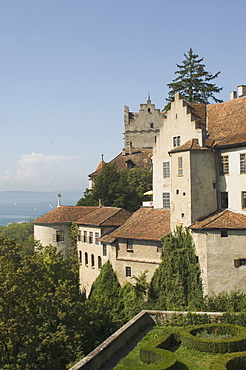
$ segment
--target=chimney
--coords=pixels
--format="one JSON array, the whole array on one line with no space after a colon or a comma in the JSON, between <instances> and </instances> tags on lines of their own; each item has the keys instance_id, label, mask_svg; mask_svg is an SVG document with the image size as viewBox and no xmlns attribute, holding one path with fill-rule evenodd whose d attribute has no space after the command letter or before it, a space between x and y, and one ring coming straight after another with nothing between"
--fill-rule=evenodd
<instances>
[{"instance_id":1,"label":"chimney","mask_svg":"<svg viewBox=\"0 0 246 370\"><path fill-rule=\"evenodd\" d=\"M61 194L59 192L57 195L58 199L58 203L57 207L60 207L60 202Z\"/></svg>"},{"instance_id":2,"label":"chimney","mask_svg":"<svg viewBox=\"0 0 246 370\"><path fill-rule=\"evenodd\" d=\"M230 100L236 99L237 97L237 92L235 91L231 91L230 94Z\"/></svg>"},{"instance_id":3,"label":"chimney","mask_svg":"<svg viewBox=\"0 0 246 370\"><path fill-rule=\"evenodd\" d=\"M240 85L236 88L238 88L238 98L240 98L244 96L246 96L246 85Z\"/></svg>"}]
</instances>

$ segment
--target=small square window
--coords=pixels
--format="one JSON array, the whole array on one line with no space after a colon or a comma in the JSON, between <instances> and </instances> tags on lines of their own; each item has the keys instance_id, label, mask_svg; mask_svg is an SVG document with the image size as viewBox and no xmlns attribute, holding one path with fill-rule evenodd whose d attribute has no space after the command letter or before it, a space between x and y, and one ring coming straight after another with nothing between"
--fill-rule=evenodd
<instances>
[{"instance_id":1,"label":"small square window","mask_svg":"<svg viewBox=\"0 0 246 370\"><path fill-rule=\"evenodd\" d=\"M56 231L56 242L64 242L65 240L65 238L64 231Z\"/></svg>"},{"instance_id":2,"label":"small square window","mask_svg":"<svg viewBox=\"0 0 246 370\"><path fill-rule=\"evenodd\" d=\"M150 123L150 128L154 128L154 124L152 123Z\"/></svg>"},{"instance_id":3,"label":"small square window","mask_svg":"<svg viewBox=\"0 0 246 370\"><path fill-rule=\"evenodd\" d=\"M133 251L133 240L131 239L127 239L127 251Z\"/></svg>"},{"instance_id":4,"label":"small square window","mask_svg":"<svg viewBox=\"0 0 246 370\"><path fill-rule=\"evenodd\" d=\"M131 267L126 267L126 277L131 277L132 275L131 271Z\"/></svg>"},{"instance_id":5,"label":"small square window","mask_svg":"<svg viewBox=\"0 0 246 370\"><path fill-rule=\"evenodd\" d=\"M221 233L221 237L228 237L228 231L226 230L221 230L220 233Z\"/></svg>"},{"instance_id":6,"label":"small square window","mask_svg":"<svg viewBox=\"0 0 246 370\"><path fill-rule=\"evenodd\" d=\"M246 265L246 258L237 258L235 259L234 260L234 267L239 268L237 267L244 266Z\"/></svg>"}]
</instances>

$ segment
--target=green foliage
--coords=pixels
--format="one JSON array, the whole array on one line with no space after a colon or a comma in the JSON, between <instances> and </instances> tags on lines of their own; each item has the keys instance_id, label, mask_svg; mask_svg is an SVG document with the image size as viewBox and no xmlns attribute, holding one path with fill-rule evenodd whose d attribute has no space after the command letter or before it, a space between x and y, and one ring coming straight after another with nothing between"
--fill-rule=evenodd
<instances>
[{"instance_id":1,"label":"green foliage","mask_svg":"<svg viewBox=\"0 0 246 370\"><path fill-rule=\"evenodd\" d=\"M146 299L149 285L146 280L147 270L143 271L145 272L140 273L139 277L134 277L131 279L135 280L135 284L131 284L130 282L126 282L120 291L118 304L117 309L118 313L117 316L119 320L123 323L125 323L130 320L142 310L147 309L147 304Z\"/></svg>"},{"instance_id":2,"label":"green foliage","mask_svg":"<svg viewBox=\"0 0 246 370\"><path fill-rule=\"evenodd\" d=\"M111 264L108 260L102 267L100 273L94 282L92 286L89 298L86 303L87 310L90 316L90 324L93 329L94 335L92 342L98 344L112 334L119 326L118 312L117 310L120 292L120 285L117 278L116 274L113 269Z\"/></svg>"},{"instance_id":3,"label":"green foliage","mask_svg":"<svg viewBox=\"0 0 246 370\"><path fill-rule=\"evenodd\" d=\"M217 103L222 101L214 96L215 93L218 93L223 89L210 82L219 76L220 72L213 74L210 73L205 70L205 65L202 63L204 58L199 58L199 56L193 53L192 47L190 48L187 54L184 53L185 58L182 62L182 64L176 64L179 69L174 73L179 76L175 78L172 82L167 85L170 90L168 94L168 98L166 100L168 103L164 109L170 109L170 104L174 99L175 93L180 92L183 98L190 102L199 103L203 103L208 104L210 99Z\"/></svg>"},{"instance_id":4,"label":"green foliage","mask_svg":"<svg viewBox=\"0 0 246 370\"><path fill-rule=\"evenodd\" d=\"M246 294L242 292L238 291L224 292L224 291L217 294L218 295L213 294L209 295L210 296L205 297L204 308L204 310L208 311L227 312L225 311L235 312L246 311Z\"/></svg>"},{"instance_id":5,"label":"green foliage","mask_svg":"<svg viewBox=\"0 0 246 370\"><path fill-rule=\"evenodd\" d=\"M179 334L182 344L189 349L194 349L198 351L204 352L217 353L225 353L242 351L245 349L246 341L246 328L239 326L228 324L207 324L203 326L197 326L181 329ZM198 336L200 333L206 331L208 334L207 338Z\"/></svg>"},{"instance_id":6,"label":"green foliage","mask_svg":"<svg viewBox=\"0 0 246 370\"><path fill-rule=\"evenodd\" d=\"M12 223L7 226L0 226L0 235L7 239L12 239L17 243L22 245L21 249L23 254L26 255L30 255L34 254L34 250L38 243L34 241L34 237L33 233L34 227L33 223L29 222L31 223Z\"/></svg>"},{"instance_id":7,"label":"green foliage","mask_svg":"<svg viewBox=\"0 0 246 370\"><path fill-rule=\"evenodd\" d=\"M24 256L21 252L21 246L16 244L13 240L8 240L1 237L0 242L0 344L0 369L30 369L35 370L48 369L65 369L68 363L83 355L89 349L88 337L90 333L89 321L85 311L85 307L81 300L81 296L76 285L77 279L71 268L71 263L69 259L65 260L59 252L53 247L44 248L43 253L39 253L29 256Z\"/></svg>"},{"instance_id":8,"label":"green foliage","mask_svg":"<svg viewBox=\"0 0 246 370\"><path fill-rule=\"evenodd\" d=\"M141 205L144 193L152 188L152 176L150 172L143 168L134 168L130 170L124 170L118 171L116 165L108 163L104 165L99 175L95 177L93 189L89 190L87 189L83 197L78 201L77 205L91 205L93 206L98 205L100 199L104 206L120 207L132 212L138 209Z\"/></svg>"},{"instance_id":9,"label":"green foliage","mask_svg":"<svg viewBox=\"0 0 246 370\"><path fill-rule=\"evenodd\" d=\"M193 310L194 309L198 309L202 306L203 302L202 286L200 276L200 270L196 260L194 243L193 242L192 237L188 230L181 227L177 227L173 234L168 234L163 239L162 261L154 274L150 284L149 296L149 300L156 309L166 310L185 309Z\"/></svg>"}]
</instances>

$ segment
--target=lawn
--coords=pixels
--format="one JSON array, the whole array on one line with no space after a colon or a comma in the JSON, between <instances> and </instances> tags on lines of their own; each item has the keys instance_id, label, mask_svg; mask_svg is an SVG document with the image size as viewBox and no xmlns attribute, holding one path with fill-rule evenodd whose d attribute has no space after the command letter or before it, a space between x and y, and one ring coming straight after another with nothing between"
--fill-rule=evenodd
<instances>
[{"instance_id":1,"label":"lawn","mask_svg":"<svg viewBox=\"0 0 246 370\"><path fill-rule=\"evenodd\" d=\"M170 351L174 352L178 362L176 366L176 370L210 370L210 366L213 359L214 361L215 356L222 356L218 354L211 354L197 351L193 350L189 350L182 345L169 348ZM159 334L170 330L174 331L180 328L161 326L157 326L142 339L133 350L126 357L121 360L114 370L132 369L136 368L140 370L141 369L147 369L152 365L145 364L140 360L139 355L139 349L144 346L148 345L148 343L151 343L154 339L158 338Z\"/></svg>"}]
</instances>

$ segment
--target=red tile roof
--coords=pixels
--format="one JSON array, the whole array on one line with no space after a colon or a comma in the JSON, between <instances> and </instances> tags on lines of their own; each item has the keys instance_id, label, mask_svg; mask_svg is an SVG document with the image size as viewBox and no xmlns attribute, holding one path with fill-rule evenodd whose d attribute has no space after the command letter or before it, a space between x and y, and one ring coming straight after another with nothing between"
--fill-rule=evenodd
<instances>
[{"instance_id":1,"label":"red tile roof","mask_svg":"<svg viewBox=\"0 0 246 370\"><path fill-rule=\"evenodd\" d=\"M207 150L209 149L200 146L198 142L198 139L194 138L192 139L191 139L182 145L178 147L176 147L169 152L169 153L185 151L194 150Z\"/></svg>"},{"instance_id":2,"label":"red tile roof","mask_svg":"<svg viewBox=\"0 0 246 370\"><path fill-rule=\"evenodd\" d=\"M111 207L101 207L87 214L76 220L76 223L81 224L87 225L104 226L119 226L123 224L131 215L129 212L121 208Z\"/></svg>"},{"instance_id":3,"label":"red tile roof","mask_svg":"<svg viewBox=\"0 0 246 370\"><path fill-rule=\"evenodd\" d=\"M109 234L104 236L100 239L101 241L111 243L118 238L125 238L151 240L156 240L158 241L167 234L170 233L170 210L164 210L148 208L140 208L121 226L116 230Z\"/></svg>"},{"instance_id":4,"label":"red tile roof","mask_svg":"<svg viewBox=\"0 0 246 370\"><path fill-rule=\"evenodd\" d=\"M187 103L187 113L191 113L192 116L191 119L196 122L196 128L206 128L206 104L196 103Z\"/></svg>"},{"instance_id":5,"label":"red tile roof","mask_svg":"<svg viewBox=\"0 0 246 370\"><path fill-rule=\"evenodd\" d=\"M111 164L116 164L118 170L126 169L127 167L127 162L131 161L132 162L134 167L137 167L149 169L151 168L151 160L153 152L154 151L150 148L145 148L143 149L133 150L132 154L127 153L125 154L122 152L109 162ZM98 169L89 175L91 177L96 176L100 173L101 169L96 168Z\"/></svg>"},{"instance_id":6,"label":"red tile roof","mask_svg":"<svg viewBox=\"0 0 246 370\"><path fill-rule=\"evenodd\" d=\"M218 210L210 215L200 220L199 220L189 227L191 229L242 229L246 229L246 217L245 215L228 210Z\"/></svg>"},{"instance_id":7,"label":"red tile roof","mask_svg":"<svg viewBox=\"0 0 246 370\"><path fill-rule=\"evenodd\" d=\"M74 222L83 223L83 219L85 224L95 225L114 226L118 226L122 224L126 219L130 217L130 213L125 210L120 208L110 207L104 207L82 206L62 206L54 209L48 213L40 217L33 221L34 224L46 224L69 223Z\"/></svg>"},{"instance_id":8,"label":"red tile roof","mask_svg":"<svg viewBox=\"0 0 246 370\"><path fill-rule=\"evenodd\" d=\"M208 123L208 131L209 139L215 140L218 145L224 137L233 137L233 135L238 135L238 137L234 136L236 141L240 135L245 134L246 130L246 97L241 97L243 98L234 99L224 103L208 105L207 107ZM229 142L232 143L232 141Z\"/></svg>"}]
</instances>

